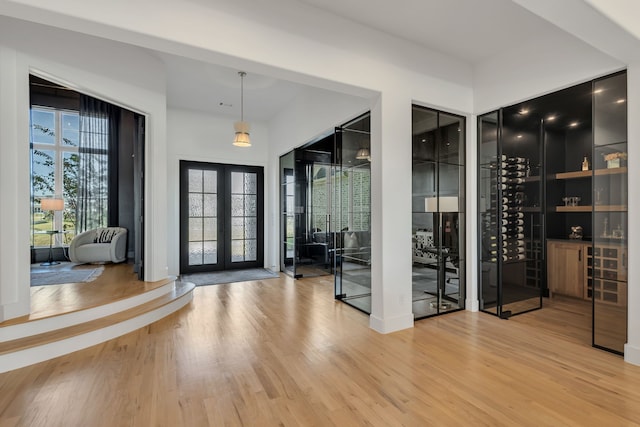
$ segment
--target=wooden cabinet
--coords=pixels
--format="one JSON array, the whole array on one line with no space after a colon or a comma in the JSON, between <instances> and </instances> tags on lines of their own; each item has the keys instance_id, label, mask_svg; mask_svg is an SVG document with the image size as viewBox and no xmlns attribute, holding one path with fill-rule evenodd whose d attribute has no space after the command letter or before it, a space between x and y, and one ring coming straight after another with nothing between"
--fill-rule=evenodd
<instances>
[{"instance_id":1,"label":"wooden cabinet","mask_svg":"<svg viewBox=\"0 0 640 427\"><path fill-rule=\"evenodd\" d=\"M627 250L626 246L613 244L605 245L599 244L594 247L587 247L587 285L585 289L585 298L589 299L593 298L598 303L607 304L615 306L626 306L627 302L627 273L628 269Z\"/></svg>"},{"instance_id":2,"label":"wooden cabinet","mask_svg":"<svg viewBox=\"0 0 640 427\"><path fill-rule=\"evenodd\" d=\"M573 297L584 298L585 294L586 262L586 252L588 245L581 241L571 241L547 240L547 282L550 292Z\"/></svg>"}]
</instances>

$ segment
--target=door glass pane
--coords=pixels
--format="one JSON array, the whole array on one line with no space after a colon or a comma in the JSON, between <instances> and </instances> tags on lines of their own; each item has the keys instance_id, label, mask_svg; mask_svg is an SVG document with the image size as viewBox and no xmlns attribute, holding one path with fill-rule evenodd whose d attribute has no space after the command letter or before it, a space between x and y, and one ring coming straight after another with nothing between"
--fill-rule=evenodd
<instances>
[{"instance_id":1,"label":"door glass pane","mask_svg":"<svg viewBox=\"0 0 640 427\"><path fill-rule=\"evenodd\" d=\"M244 212L244 196L240 195L232 195L231 198L231 213L232 217L234 217L243 216Z\"/></svg>"},{"instance_id":2,"label":"door glass pane","mask_svg":"<svg viewBox=\"0 0 640 427\"><path fill-rule=\"evenodd\" d=\"M627 303L628 283L628 262L627 247L628 223L627 116L626 100L627 96L626 73L621 73L610 77L595 81L593 89L594 111L593 195L594 203L593 226L594 237L592 249L589 254L588 263L588 296L593 299L593 344L620 353L624 352L624 345L627 341Z\"/></svg>"},{"instance_id":3,"label":"door glass pane","mask_svg":"<svg viewBox=\"0 0 640 427\"><path fill-rule=\"evenodd\" d=\"M231 189L232 193L231 198L231 216L232 262L240 262L255 261L257 258L257 241L253 240L249 241L244 239L255 239L257 234L258 201L257 190L257 174L252 172L231 172ZM247 231L247 224L253 227Z\"/></svg>"},{"instance_id":4,"label":"door glass pane","mask_svg":"<svg viewBox=\"0 0 640 427\"><path fill-rule=\"evenodd\" d=\"M202 266L217 263L217 195L213 193L217 192L217 171L189 168L187 172L188 185L188 223L187 238L189 242L187 260L189 266Z\"/></svg>"},{"instance_id":5,"label":"door glass pane","mask_svg":"<svg viewBox=\"0 0 640 427\"><path fill-rule=\"evenodd\" d=\"M203 186L203 170L190 169L188 172L188 178L189 182L188 187L189 192L199 193L202 192Z\"/></svg>"},{"instance_id":6,"label":"door glass pane","mask_svg":"<svg viewBox=\"0 0 640 427\"><path fill-rule=\"evenodd\" d=\"M249 239L245 240L245 259L248 261L255 261L257 258L257 241L253 239Z\"/></svg>"},{"instance_id":7,"label":"door glass pane","mask_svg":"<svg viewBox=\"0 0 640 427\"><path fill-rule=\"evenodd\" d=\"M240 239L244 239L244 218L240 217L236 217L231 219L231 238L236 240Z\"/></svg>"},{"instance_id":8,"label":"door glass pane","mask_svg":"<svg viewBox=\"0 0 640 427\"><path fill-rule=\"evenodd\" d=\"M205 170L203 173L203 193L217 193L217 171ZM191 191L200 191L195 189Z\"/></svg>"},{"instance_id":9,"label":"door glass pane","mask_svg":"<svg viewBox=\"0 0 640 427\"><path fill-rule=\"evenodd\" d=\"M212 241L204 241L203 244L203 264L217 264L217 246L216 242Z\"/></svg>"},{"instance_id":10,"label":"door glass pane","mask_svg":"<svg viewBox=\"0 0 640 427\"><path fill-rule=\"evenodd\" d=\"M203 241L203 218L189 218L189 241Z\"/></svg>"},{"instance_id":11,"label":"door glass pane","mask_svg":"<svg viewBox=\"0 0 640 427\"><path fill-rule=\"evenodd\" d=\"M290 275L295 275L294 270L294 257L295 253L294 240L295 217L294 206L295 191L294 178L294 150L280 157L280 255L280 262L281 270Z\"/></svg>"},{"instance_id":12,"label":"door glass pane","mask_svg":"<svg viewBox=\"0 0 640 427\"><path fill-rule=\"evenodd\" d=\"M245 175L244 192L246 194L257 194L257 175L254 173L246 173Z\"/></svg>"},{"instance_id":13,"label":"door glass pane","mask_svg":"<svg viewBox=\"0 0 640 427\"><path fill-rule=\"evenodd\" d=\"M413 160L412 175L412 259L413 311L415 319L439 314L464 307L464 263L464 193L463 189L464 177L464 118L421 107L414 106L412 118L413 126L412 153Z\"/></svg>"},{"instance_id":14,"label":"door glass pane","mask_svg":"<svg viewBox=\"0 0 640 427\"><path fill-rule=\"evenodd\" d=\"M203 210L202 193L190 193L188 197L189 201L189 217L201 217L203 214Z\"/></svg>"},{"instance_id":15,"label":"door glass pane","mask_svg":"<svg viewBox=\"0 0 640 427\"><path fill-rule=\"evenodd\" d=\"M370 117L367 115L342 127L335 139L337 158L341 160L336 166L331 190L333 205L331 210L334 220L332 228L336 232L329 235L330 244L335 244L336 261L335 288L336 298L367 313L371 313L371 164ZM335 233L335 243L332 238Z\"/></svg>"},{"instance_id":16,"label":"door glass pane","mask_svg":"<svg viewBox=\"0 0 640 427\"><path fill-rule=\"evenodd\" d=\"M244 192L244 176L245 174L241 172L232 172L231 175L231 190L232 194L243 194Z\"/></svg>"},{"instance_id":17,"label":"door glass pane","mask_svg":"<svg viewBox=\"0 0 640 427\"><path fill-rule=\"evenodd\" d=\"M203 218L203 225L204 223L203 229L202 240L217 241L217 225L218 221L217 218Z\"/></svg>"},{"instance_id":18,"label":"door glass pane","mask_svg":"<svg viewBox=\"0 0 640 427\"><path fill-rule=\"evenodd\" d=\"M479 254L480 258L479 291L480 309L498 315L498 239L497 182L498 164L497 160L498 154L498 112L493 112L480 117L478 121L479 149L479 186L478 201L480 244Z\"/></svg>"},{"instance_id":19,"label":"door glass pane","mask_svg":"<svg viewBox=\"0 0 640 427\"><path fill-rule=\"evenodd\" d=\"M231 261L234 262L238 262L245 261L244 242L244 240L232 240L231 245Z\"/></svg>"},{"instance_id":20,"label":"door glass pane","mask_svg":"<svg viewBox=\"0 0 640 427\"><path fill-rule=\"evenodd\" d=\"M257 218L255 217L249 217L245 218L245 231L244 229L246 239L257 239Z\"/></svg>"},{"instance_id":21,"label":"door glass pane","mask_svg":"<svg viewBox=\"0 0 640 427\"><path fill-rule=\"evenodd\" d=\"M538 116L538 111L527 111L522 104L503 109L502 137L500 146L501 156L498 166L499 185L498 192L498 207L501 214L500 222L501 266L501 306L499 314L504 317L540 308L542 303L541 283L527 280L535 255L531 248L541 245L542 210L540 206L542 183L537 165L542 164L541 123L545 116Z\"/></svg>"},{"instance_id":22,"label":"door glass pane","mask_svg":"<svg viewBox=\"0 0 640 427\"><path fill-rule=\"evenodd\" d=\"M202 215L206 217L213 217L217 216L217 194L203 194L203 206Z\"/></svg>"},{"instance_id":23,"label":"door glass pane","mask_svg":"<svg viewBox=\"0 0 640 427\"><path fill-rule=\"evenodd\" d=\"M188 246L188 251L189 251L188 255L189 265L203 265L203 251L202 242L190 242Z\"/></svg>"}]
</instances>

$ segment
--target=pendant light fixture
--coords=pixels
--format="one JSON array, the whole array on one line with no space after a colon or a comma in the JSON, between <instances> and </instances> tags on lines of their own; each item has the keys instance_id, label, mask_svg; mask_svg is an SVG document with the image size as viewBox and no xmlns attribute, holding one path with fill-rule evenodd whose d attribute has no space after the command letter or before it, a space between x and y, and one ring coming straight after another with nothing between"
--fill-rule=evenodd
<instances>
[{"instance_id":1,"label":"pendant light fixture","mask_svg":"<svg viewBox=\"0 0 640 427\"><path fill-rule=\"evenodd\" d=\"M361 148L357 151L355 159L356 158L358 160L370 160L370 153L368 148Z\"/></svg>"},{"instance_id":2,"label":"pendant light fixture","mask_svg":"<svg viewBox=\"0 0 640 427\"><path fill-rule=\"evenodd\" d=\"M243 80L247 72L240 71L238 73L241 79L241 120L234 124L235 131L235 135L233 143L234 146L243 147L251 147L249 132L250 127L248 122L244 122L243 115Z\"/></svg>"}]
</instances>

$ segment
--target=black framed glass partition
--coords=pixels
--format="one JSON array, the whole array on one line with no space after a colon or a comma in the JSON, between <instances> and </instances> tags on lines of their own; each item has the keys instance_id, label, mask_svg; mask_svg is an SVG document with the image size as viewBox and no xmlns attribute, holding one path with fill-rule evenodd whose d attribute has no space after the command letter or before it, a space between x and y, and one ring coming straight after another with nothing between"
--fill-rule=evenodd
<instances>
[{"instance_id":1,"label":"black framed glass partition","mask_svg":"<svg viewBox=\"0 0 640 427\"><path fill-rule=\"evenodd\" d=\"M412 119L412 233L412 304L414 317L418 319L464 308L465 290L465 167L465 118L418 106L413 106Z\"/></svg>"},{"instance_id":2,"label":"black framed glass partition","mask_svg":"<svg viewBox=\"0 0 640 427\"><path fill-rule=\"evenodd\" d=\"M280 267L282 271L296 278L334 274L334 297L368 314L371 310L371 197L370 114L366 113L313 142L293 150L280 157Z\"/></svg>"},{"instance_id":3,"label":"black framed glass partition","mask_svg":"<svg viewBox=\"0 0 640 427\"><path fill-rule=\"evenodd\" d=\"M297 278L324 275L333 273L333 251L332 244L333 232L331 220L334 161L334 139L332 134L290 152L280 157L280 208L281 212L280 231L281 271Z\"/></svg>"},{"instance_id":4,"label":"black framed glass partition","mask_svg":"<svg viewBox=\"0 0 640 427\"><path fill-rule=\"evenodd\" d=\"M627 336L628 250L627 230L628 224L627 121L627 86L626 73L621 73L594 81L593 88L593 187L593 247L588 250L587 267L587 292L593 303L593 345L616 353L623 354Z\"/></svg>"},{"instance_id":5,"label":"black framed glass partition","mask_svg":"<svg viewBox=\"0 0 640 427\"><path fill-rule=\"evenodd\" d=\"M335 273L335 297L340 300L366 313L371 313L371 198L370 115L366 114L336 129L335 135L336 161L335 177L333 186L335 243L336 268Z\"/></svg>"},{"instance_id":6,"label":"black framed glass partition","mask_svg":"<svg viewBox=\"0 0 640 427\"><path fill-rule=\"evenodd\" d=\"M540 308L542 304L544 241L544 218L541 203L543 199L542 176L543 146L542 142L543 126L542 117L538 117L521 105L516 105L478 117L479 158L478 183L478 210L480 271L478 277L480 310L505 318Z\"/></svg>"},{"instance_id":7,"label":"black framed glass partition","mask_svg":"<svg viewBox=\"0 0 640 427\"><path fill-rule=\"evenodd\" d=\"M479 290L481 310L503 317L541 308L543 296L548 298L551 306L556 301L582 315L573 319L586 331L591 324L592 345L619 354L624 351L627 329L628 256L627 228L628 224L627 107L626 70L567 88L483 115L478 118L479 189Z\"/></svg>"}]
</instances>

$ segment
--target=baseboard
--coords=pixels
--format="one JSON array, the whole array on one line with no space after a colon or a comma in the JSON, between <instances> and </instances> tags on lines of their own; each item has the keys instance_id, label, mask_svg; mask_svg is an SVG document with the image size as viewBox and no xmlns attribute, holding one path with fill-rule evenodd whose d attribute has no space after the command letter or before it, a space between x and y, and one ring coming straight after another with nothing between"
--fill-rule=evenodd
<instances>
[{"instance_id":1,"label":"baseboard","mask_svg":"<svg viewBox=\"0 0 640 427\"><path fill-rule=\"evenodd\" d=\"M414 317L412 313L409 314L382 319L373 315L370 315L370 328L380 333L384 334L394 332L405 329L412 328L414 325Z\"/></svg>"},{"instance_id":2,"label":"baseboard","mask_svg":"<svg viewBox=\"0 0 640 427\"><path fill-rule=\"evenodd\" d=\"M467 311L476 312L480 311L479 310L479 302L476 298L476 300L467 299L466 301L465 299L465 307Z\"/></svg>"},{"instance_id":3,"label":"baseboard","mask_svg":"<svg viewBox=\"0 0 640 427\"><path fill-rule=\"evenodd\" d=\"M640 347L632 345L628 343L624 347L624 358L625 362L636 365L640 366Z\"/></svg>"}]
</instances>

